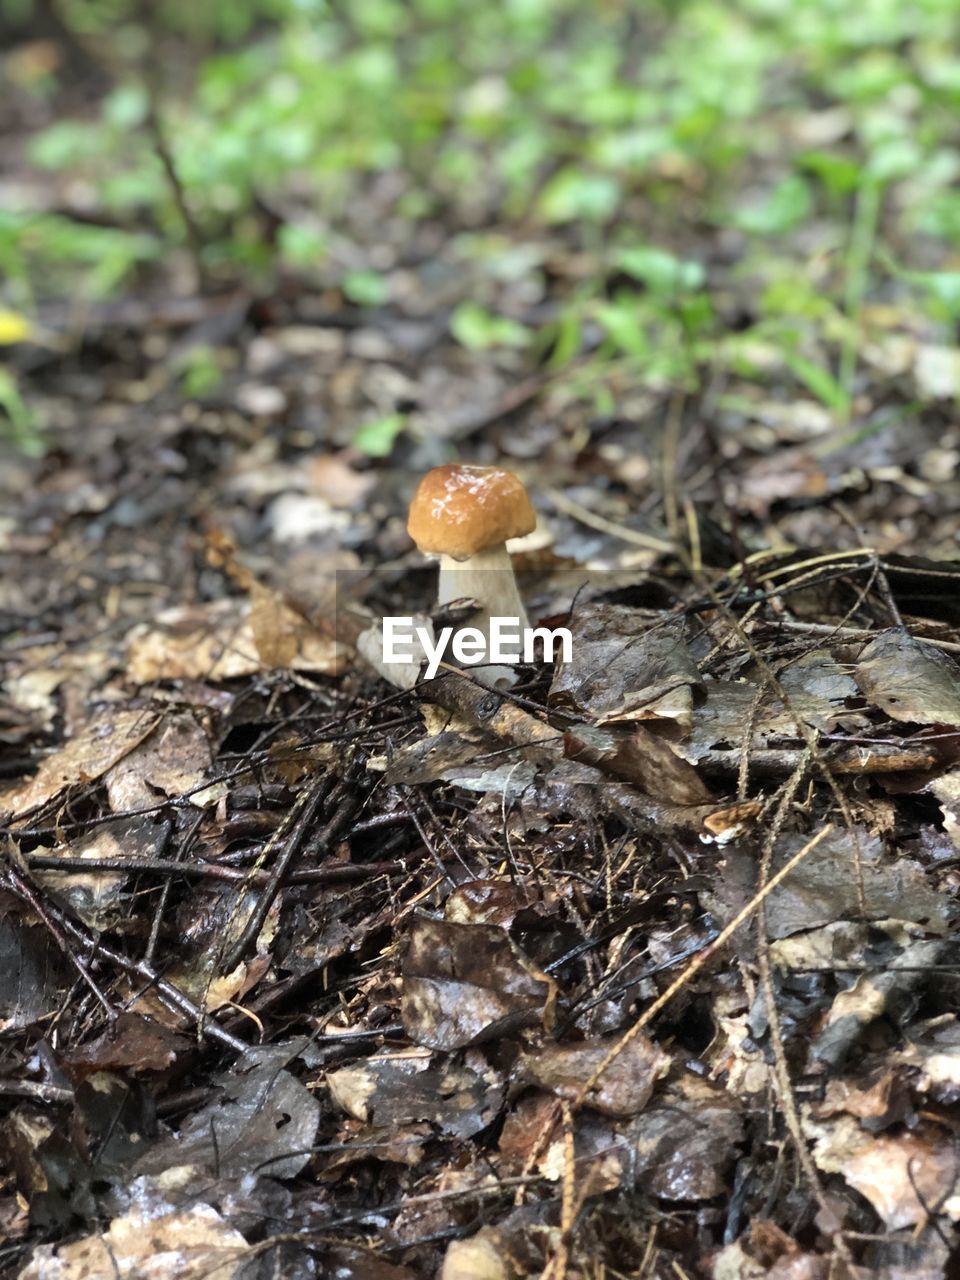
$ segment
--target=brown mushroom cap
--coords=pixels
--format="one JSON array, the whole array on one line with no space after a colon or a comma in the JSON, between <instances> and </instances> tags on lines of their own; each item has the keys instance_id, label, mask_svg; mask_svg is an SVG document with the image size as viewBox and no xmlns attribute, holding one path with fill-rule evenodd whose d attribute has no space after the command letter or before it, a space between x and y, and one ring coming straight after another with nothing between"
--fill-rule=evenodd
<instances>
[{"instance_id":1,"label":"brown mushroom cap","mask_svg":"<svg viewBox=\"0 0 960 1280\"><path fill-rule=\"evenodd\" d=\"M445 555L465 560L481 551L532 532L536 524L536 515L523 484L513 473L499 468L449 463L433 469L423 477L410 505L407 531L422 552Z\"/></svg>"}]
</instances>

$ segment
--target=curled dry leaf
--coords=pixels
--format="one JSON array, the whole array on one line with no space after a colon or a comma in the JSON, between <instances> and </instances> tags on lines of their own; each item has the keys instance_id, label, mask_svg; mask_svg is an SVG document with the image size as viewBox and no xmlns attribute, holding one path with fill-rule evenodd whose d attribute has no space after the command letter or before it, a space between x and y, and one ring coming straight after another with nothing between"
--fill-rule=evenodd
<instances>
[{"instance_id":1,"label":"curled dry leaf","mask_svg":"<svg viewBox=\"0 0 960 1280\"><path fill-rule=\"evenodd\" d=\"M403 967L402 1019L408 1036L416 1043L439 1049L456 1049L504 1035L549 1018L556 996L555 984L526 957L503 930L495 926L464 924L421 918L414 923Z\"/></svg>"}]
</instances>

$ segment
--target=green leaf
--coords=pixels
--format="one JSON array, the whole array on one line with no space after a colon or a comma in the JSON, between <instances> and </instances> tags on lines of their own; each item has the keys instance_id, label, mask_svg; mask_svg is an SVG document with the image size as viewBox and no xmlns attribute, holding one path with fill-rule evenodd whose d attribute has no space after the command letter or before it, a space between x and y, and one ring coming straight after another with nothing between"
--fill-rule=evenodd
<instances>
[{"instance_id":1,"label":"green leaf","mask_svg":"<svg viewBox=\"0 0 960 1280\"><path fill-rule=\"evenodd\" d=\"M776 235L791 230L808 216L812 208L812 200L809 185L800 175L790 175L777 184L762 201L736 210L732 219L742 230L758 234Z\"/></svg>"},{"instance_id":2,"label":"green leaf","mask_svg":"<svg viewBox=\"0 0 960 1280\"><path fill-rule=\"evenodd\" d=\"M42 432L32 411L23 399L14 375L9 369L0 366L0 411L6 418L0 418L0 440L6 440L22 453L35 457L42 456L46 448Z\"/></svg>"},{"instance_id":3,"label":"green leaf","mask_svg":"<svg viewBox=\"0 0 960 1280\"><path fill-rule=\"evenodd\" d=\"M650 344L643 321L643 316L634 299L625 297L619 297L613 301L598 304L595 313L607 336L616 348L624 354L645 360L650 355Z\"/></svg>"},{"instance_id":4,"label":"green leaf","mask_svg":"<svg viewBox=\"0 0 960 1280\"><path fill-rule=\"evenodd\" d=\"M815 363L797 352L787 349L782 352L784 362L791 371L821 403L836 413L844 415L848 414L850 402L848 394L829 370Z\"/></svg>"},{"instance_id":5,"label":"green leaf","mask_svg":"<svg viewBox=\"0 0 960 1280\"><path fill-rule=\"evenodd\" d=\"M349 271L343 277L342 286L345 296L352 302L359 306L372 307L382 306L389 298L389 283L383 276L373 271L357 269Z\"/></svg>"},{"instance_id":6,"label":"green leaf","mask_svg":"<svg viewBox=\"0 0 960 1280\"><path fill-rule=\"evenodd\" d=\"M693 261L685 261L664 250L651 246L624 249L617 254L614 260L617 267L622 271L645 284L653 293L670 294L697 289L704 283L705 273L700 263Z\"/></svg>"},{"instance_id":7,"label":"green leaf","mask_svg":"<svg viewBox=\"0 0 960 1280\"><path fill-rule=\"evenodd\" d=\"M547 184L540 196L539 212L547 223L562 223L580 219L597 222L604 221L612 215L620 199L620 189L618 183L611 177L568 166L559 172Z\"/></svg>"},{"instance_id":8,"label":"green leaf","mask_svg":"<svg viewBox=\"0 0 960 1280\"><path fill-rule=\"evenodd\" d=\"M528 346L533 336L526 327L509 318L492 314L477 304L468 302L459 305L451 315L450 328L455 339L468 350L480 351L499 346L522 348Z\"/></svg>"},{"instance_id":9,"label":"green leaf","mask_svg":"<svg viewBox=\"0 0 960 1280\"><path fill-rule=\"evenodd\" d=\"M354 434L351 442L354 447L371 457L384 458L389 456L398 437L403 432L406 422L406 415L395 413L363 425Z\"/></svg>"}]
</instances>

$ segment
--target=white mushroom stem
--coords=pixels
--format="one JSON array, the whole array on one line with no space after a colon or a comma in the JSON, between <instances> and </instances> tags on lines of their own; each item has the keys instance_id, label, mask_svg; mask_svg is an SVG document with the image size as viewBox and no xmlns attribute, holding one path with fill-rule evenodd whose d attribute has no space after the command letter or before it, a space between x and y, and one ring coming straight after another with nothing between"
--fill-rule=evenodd
<instances>
[{"instance_id":1,"label":"white mushroom stem","mask_svg":"<svg viewBox=\"0 0 960 1280\"><path fill-rule=\"evenodd\" d=\"M442 606L461 599L477 600L478 608L467 624L481 630L490 646L490 618L517 618L521 632L530 625L518 591L511 559L504 543L479 552L465 560L458 560L446 554L441 555L438 589L438 604ZM482 666L476 672L476 679L489 687L508 687L515 682L516 676L512 669L502 666Z\"/></svg>"},{"instance_id":2,"label":"white mushroom stem","mask_svg":"<svg viewBox=\"0 0 960 1280\"><path fill-rule=\"evenodd\" d=\"M438 589L438 604L442 606L459 599L469 598L477 601L484 620L474 623L488 633L489 617L518 617L521 630L529 625L525 609L518 592L511 559L504 543L477 553L468 559L459 560L447 555L441 555Z\"/></svg>"}]
</instances>

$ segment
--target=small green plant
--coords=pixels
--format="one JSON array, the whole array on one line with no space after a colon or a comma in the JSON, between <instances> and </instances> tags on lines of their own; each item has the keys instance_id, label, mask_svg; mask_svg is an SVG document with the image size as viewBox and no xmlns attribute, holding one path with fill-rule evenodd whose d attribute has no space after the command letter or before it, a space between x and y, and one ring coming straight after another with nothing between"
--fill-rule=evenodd
<instances>
[{"instance_id":1,"label":"small green plant","mask_svg":"<svg viewBox=\"0 0 960 1280\"><path fill-rule=\"evenodd\" d=\"M0 440L27 456L41 456L46 450L46 442L38 419L21 394L16 378L11 370L0 365Z\"/></svg>"}]
</instances>

